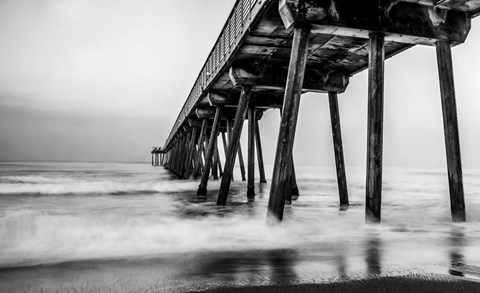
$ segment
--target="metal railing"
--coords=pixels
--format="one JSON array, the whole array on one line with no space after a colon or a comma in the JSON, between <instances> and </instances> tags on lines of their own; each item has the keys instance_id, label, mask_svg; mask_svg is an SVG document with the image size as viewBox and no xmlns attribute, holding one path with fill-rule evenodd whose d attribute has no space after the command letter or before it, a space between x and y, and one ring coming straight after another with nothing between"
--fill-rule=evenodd
<instances>
[{"instance_id":1,"label":"metal railing","mask_svg":"<svg viewBox=\"0 0 480 293\"><path fill-rule=\"evenodd\" d=\"M223 72L226 66L237 51L238 46L242 41L249 27L265 8L267 4L270 4L272 0L237 0L231 13L226 23L196 80L192 89L176 120L174 125L164 145L164 150L168 150L171 146L172 140L198 101L203 97L207 90L216 79L219 73Z\"/></svg>"}]
</instances>

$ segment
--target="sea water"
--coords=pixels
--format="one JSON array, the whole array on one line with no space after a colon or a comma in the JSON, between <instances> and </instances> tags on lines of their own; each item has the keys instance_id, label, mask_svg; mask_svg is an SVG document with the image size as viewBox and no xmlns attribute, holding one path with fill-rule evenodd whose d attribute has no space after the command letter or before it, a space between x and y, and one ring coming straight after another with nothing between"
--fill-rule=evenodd
<instances>
[{"instance_id":1,"label":"sea water","mask_svg":"<svg viewBox=\"0 0 480 293\"><path fill-rule=\"evenodd\" d=\"M286 205L283 224L271 227L265 224L270 185L256 183L256 201L248 202L246 195L246 184L238 173L234 176L227 206L215 205L220 181L209 180L207 200L196 198L197 180L180 180L162 167L153 167L146 163L0 163L0 292L32 292L185 291L227 286L316 283L392 274L399 272L448 273L449 268L458 264L480 266L480 170L463 170L468 223L453 224L451 220L447 176L445 170L384 168L382 207L382 223L378 225L365 225L365 170L361 168L348 168L347 175L350 205L348 209L340 208L335 170L331 168L296 167L300 197L290 205Z\"/></svg>"}]
</instances>

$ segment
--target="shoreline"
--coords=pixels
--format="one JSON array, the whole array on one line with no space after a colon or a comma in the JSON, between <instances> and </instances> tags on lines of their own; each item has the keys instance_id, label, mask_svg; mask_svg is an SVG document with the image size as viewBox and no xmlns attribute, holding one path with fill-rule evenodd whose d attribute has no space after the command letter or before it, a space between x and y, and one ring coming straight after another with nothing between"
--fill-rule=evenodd
<instances>
[{"instance_id":1,"label":"shoreline","mask_svg":"<svg viewBox=\"0 0 480 293\"><path fill-rule=\"evenodd\" d=\"M267 293L290 293L303 292L307 293L314 292L350 292L355 293L412 292L432 293L469 292L480 292L480 281L447 275L437 274L412 274L401 276L385 276L371 277L363 279L340 281L336 282L315 284L283 285L254 286L240 287L223 287L212 289L193 291L188 291L188 293L200 292L203 293L221 293L225 292L232 293L254 293L258 292Z\"/></svg>"}]
</instances>

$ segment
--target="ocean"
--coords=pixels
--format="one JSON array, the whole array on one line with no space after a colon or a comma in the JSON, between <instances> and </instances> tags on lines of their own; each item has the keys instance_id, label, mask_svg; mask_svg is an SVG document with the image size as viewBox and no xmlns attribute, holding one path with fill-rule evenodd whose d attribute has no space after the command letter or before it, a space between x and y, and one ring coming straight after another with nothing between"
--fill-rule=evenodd
<instances>
[{"instance_id":1,"label":"ocean","mask_svg":"<svg viewBox=\"0 0 480 293\"><path fill-rule=\"evenodd\" d=\"M197 181L180 180L162 167L153 167L147 163L2 162L0 166L0 292L184 292L230 286L321 283L409 273L448 274L457 265L480 266L480 170L463 170L468 223L451 223L446 170L385 168L382 204L382 224L367 225L364 218L365 172L364 168L347 168L347 180L351 206L347 210L339 207L335 170L331 168L296 167L300 198L286 207L283 224L274 227L266 225L267 202L270 188L269 184L256 184L257 195L254 202L247 202L246 183L235 173L227 206L216 206L216 199L220 181L209 181L207 199L196 199ZM267 165L267 180L272 170Z\"/></svg>"}]
</instances>

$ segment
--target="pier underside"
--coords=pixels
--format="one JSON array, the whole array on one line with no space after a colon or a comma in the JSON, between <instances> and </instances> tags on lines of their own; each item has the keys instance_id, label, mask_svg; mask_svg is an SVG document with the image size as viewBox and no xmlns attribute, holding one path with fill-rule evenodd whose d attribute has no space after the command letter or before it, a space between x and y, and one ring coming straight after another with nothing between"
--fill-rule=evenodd
<instances>
[{"instance_id":1,"label":"pier underside","mask_svg":"<svg viewBox=\"0 0 480 293\"><path fill-rule=\"evenodd\" d=\"M465 221L465 210L452 63L450 48L466 41L471 25L471 19L480 13L480 0L375 0L361 1L339 0L290 0L268 1L238 0L218 40L198 78L161 152L161 163L182 178L202 176L197 195L205 196L210 173L216 178L223 173L217 204L226 205L235 162L239 160L244 181L246 170L239 141L244 122L248 120L248 186L246 192L250 201L255 195L253 182L255 165L254 155L258 154L260 181L265 183L259 124L264 112L269 109L281 109L282 116L269 201L269 219L282 220L284 204L298 197L298 191L292 154L300 97L305 92L328 93L339 190L340 205L349 206L337 97L347 89L351 75L369 69L367 180L366 195L366 219L370 222L379 222L381 217L384 71L384 61L416 45L435 46L437 51L444 120L446 149L450 187L452 217L454 221ZM221 133L226 161L222 169L218 150L218 137ZM154 158L152 164L159 160Z\"/></svg>"}]
</instances>

